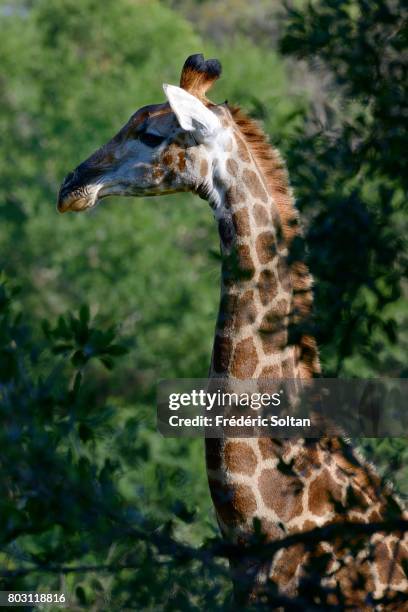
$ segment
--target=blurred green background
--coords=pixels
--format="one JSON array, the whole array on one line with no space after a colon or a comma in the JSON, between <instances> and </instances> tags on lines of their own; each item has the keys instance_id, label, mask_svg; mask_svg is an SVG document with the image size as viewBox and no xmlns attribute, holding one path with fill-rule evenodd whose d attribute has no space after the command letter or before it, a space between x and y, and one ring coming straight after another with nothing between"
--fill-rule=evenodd
<instances>
[{"instance_id":1,"label":"blurred green background","mask_svg":"<svg viewBox=\"0 0 408 612\"><path fill-rule=\"evenodd\" d=\"M162 82L177 83L186 56L198 52L221 60L224 74L211 93L213 101L237 103L262 122L267 133L285 156L305 228L308 261L316 280L316 328L325 376L407 376L407 217L404 194L408 177L404 152L407 123L406 11L401 1L298 1L289 7L278 1L108 0L1 0L0 5L0 266L3 271L0 299L0 401L3 427L0 436L1 589L64 589L71 594L70 609L115 610L227 609L230 595L223 562L211 565L185 558L177 547L181 541L196 550L218 531L207 488L201 440L164 440L155 432L155 384L160 378L205 377L208 368L219 293L218 237L208 206L189 194L150 199L110 199L89 214L59 216L55 210L56 193L65 174L109 139L141 105L163 101ZM407 447L404 440L360 440L361 449L393 480L401 497L408 496Z\"/></svg>"}]
</instances>

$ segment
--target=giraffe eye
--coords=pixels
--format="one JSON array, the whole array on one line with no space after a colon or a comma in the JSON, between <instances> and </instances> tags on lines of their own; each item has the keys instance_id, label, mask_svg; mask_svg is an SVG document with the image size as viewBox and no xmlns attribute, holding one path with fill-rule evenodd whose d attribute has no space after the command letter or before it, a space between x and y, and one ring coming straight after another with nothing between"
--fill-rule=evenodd
<instances>
[{"instance_id":1,"label":"giraffe eye","mask_svg":"<svg viewBox=\"0 0 408 612\"><path fill-rule=\"evenodd\" d=\"M165 139L165 137L150 133L145 132L139 135L139 140L145 145L152 148L157 146L161 144Z\"/></svg>"}]
</instances>

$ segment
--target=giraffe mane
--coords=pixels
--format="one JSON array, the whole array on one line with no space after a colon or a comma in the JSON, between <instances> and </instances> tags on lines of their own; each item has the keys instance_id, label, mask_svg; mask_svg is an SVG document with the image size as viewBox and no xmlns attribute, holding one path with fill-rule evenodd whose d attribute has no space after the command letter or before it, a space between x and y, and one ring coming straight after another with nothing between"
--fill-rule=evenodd
<instances>
[{"instance_id":1,"label":"giraffe mane","mask_svg":"<svg viewBox=\"0 0 408 612\"><path fill-rule=\"evenodd\" d=\"M299 223L299 216L294 204L294 199L292 191L290 187L288 174L286 166L280 154L268 141L264 132L258 123L243 112L240 107L228 105L232 118L244 137L263 174L272 195L278 208L281 222L284 241L288 247L295 236L301 234Z\"/></svg>"},{"instance_id":2,"label":"giraffe mane","mask_svg":"<svg viewBox=\"0 0 408 612\"><path fill-rule=\"evenodd\" d=\"M316 342L313 336L306 331L312 308L313 299L312 288L312 278L306 265L295 251L297 237L301 243L302 232L292 190L290 186L287 168L278 150L269 143L264 132L258 123L243 112L240 107L228 105L229 110L236 125L239 129L265 178L266 183L278 209L281 225L283 241L288 251L289 266L293 289L293 322L299 331L296 340L299 350L299 361L302 366L302 374L306 379L320 373L320 366Z\"/></svg>"}]
</instances>

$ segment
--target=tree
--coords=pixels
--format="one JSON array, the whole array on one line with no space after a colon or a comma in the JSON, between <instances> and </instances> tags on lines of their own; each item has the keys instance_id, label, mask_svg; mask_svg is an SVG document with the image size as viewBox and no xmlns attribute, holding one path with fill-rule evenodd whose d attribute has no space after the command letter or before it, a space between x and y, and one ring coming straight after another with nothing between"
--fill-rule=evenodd
<instances>
[{"instance_id":1,"label":"tree","mask_svg":"<svg viewBox=\"0 0 408 612\"><path fill-rule=\"evenodd\" d=\"M317 311L319 318L318 332L324 358L332 373L379 373L397 376L406 374L406 365L395 352L391 358L390 353L400 331L399 341L405 342L401 317L402 280L407 273L405 203L403 194L407 184L406 160L402 154L407 123L405 87L407 70L402 54L407 42L404 32L405 16L402 3L351 1L311 2L303 9L290 9L287 28L281 42L282 51L319 65L331 75L333 84L331 92L340 91L337 107L327 98L324 122L311 113L305 127L287 147L300 208L309 216L308 229L311 267L317 279Z\"/></svg>"},{"instance_id":2,"label":"tree","mask_svg":"<svg viewBox=\"0 0 408 612\"><path fill-rule=\"evenodd\" d=\"M404 146L408 117L406 92L407 72L406 55L407 43L406 28L407 12L402 2L354 0L327 2L314 1L298 8L290 6L285 32L280 42L282 53L308 61L312 68L330 76L332 85L327 93L324 111L310 112L296 138L287 143L287 153L299 206L307 220L307 241L309 248L309 263L316 280L316 331L321 350L325 375L407 377L406 354L408 346L406 297L407 291L407 221L405 196L408 176ZM382 468L390 475L390 458L401 491L408 492L408 478L404 464L406 446L400 439L363 443L368 452L382 463Z\"/></svg>"}]
</instances>

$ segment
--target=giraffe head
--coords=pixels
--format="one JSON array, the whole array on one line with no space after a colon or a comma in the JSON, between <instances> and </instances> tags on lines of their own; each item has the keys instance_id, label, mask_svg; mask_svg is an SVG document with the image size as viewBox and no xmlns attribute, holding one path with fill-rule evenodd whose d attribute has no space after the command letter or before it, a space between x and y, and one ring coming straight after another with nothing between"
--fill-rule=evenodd
<instances>
[{"instance_id":1,"label":"giraffe head","mask_svg":"<svg viewBox=\"0 0 408 612\"><path fill-rule=\"evenodd\" d=\"M179 86L163 85L168 102L146 106L138 110L112 139L94 153L65 178L59 193L58 208L60 212L85 210L96 205L100 199L112 195L145 196L186 191L197 191L208 196L209 187L207 177L215 159L219 159L228 140L229 127L223 119L229 112L225 105L212 105L204 95L221 73L221 66L217 60L204 60L202 54L190 56L184 63Z\"/></svg>"}]
</instances>

